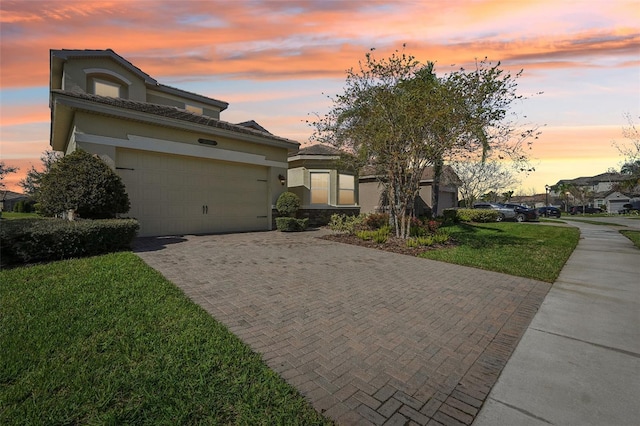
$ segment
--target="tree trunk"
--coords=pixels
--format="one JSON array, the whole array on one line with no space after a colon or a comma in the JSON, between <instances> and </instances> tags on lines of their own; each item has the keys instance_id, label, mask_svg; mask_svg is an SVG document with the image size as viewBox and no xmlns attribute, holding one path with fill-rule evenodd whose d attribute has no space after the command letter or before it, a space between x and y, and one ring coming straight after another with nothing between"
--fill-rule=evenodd
<instances>
[{"instance_id":1,"label":"tree trunk","mask_svg":"<svg viewBox=\"0 0 640 426\"><path fill-rule=\"evenodd\" d=\"M440 183L441 176L443 168L443 158L438 158L434 163L434 172L432 190L432 213L433 217L438 216L439 203Z\"/></svg>"}]
</instances>

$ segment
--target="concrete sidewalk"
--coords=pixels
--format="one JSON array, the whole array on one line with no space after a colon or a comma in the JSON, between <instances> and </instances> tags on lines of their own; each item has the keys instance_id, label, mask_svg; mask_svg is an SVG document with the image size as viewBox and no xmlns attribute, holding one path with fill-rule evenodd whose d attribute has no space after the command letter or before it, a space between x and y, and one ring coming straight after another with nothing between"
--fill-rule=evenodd
<instances>
[{"instance_id":1,"label":"concrete sidewalk","mask_svg":"<svg viewBox=\"0 0 640 426\"><path fill-rule=\"evenodd\" d=\"M581 240L554 284L509 361L474 422L473 426L498 425L638 425L640 415L640 251L627 239L619 233L620 227L594 225L571 221L581 232ZM637 221L628 220L630 226L636 227Z\"/></svg>"}]
</instances>

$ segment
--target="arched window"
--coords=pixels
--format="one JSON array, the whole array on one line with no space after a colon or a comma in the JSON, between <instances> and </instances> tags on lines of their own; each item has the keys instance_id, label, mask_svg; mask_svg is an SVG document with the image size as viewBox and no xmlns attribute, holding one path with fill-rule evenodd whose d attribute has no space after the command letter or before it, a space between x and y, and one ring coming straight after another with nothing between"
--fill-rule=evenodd
<instances>
[{"instance_id":1,"label":"arched window","mask_svg":"<svg viewBox=\"0 0 640 426\"><path fill-rule=\"evenodd\" d=\"M92 68L90 69L85 69L84 71L87 77L87 92L100 96L119 98L128 98L128 87L133 83L123 76L111 70L105 69Z\"/></svg>"}]
</instances>

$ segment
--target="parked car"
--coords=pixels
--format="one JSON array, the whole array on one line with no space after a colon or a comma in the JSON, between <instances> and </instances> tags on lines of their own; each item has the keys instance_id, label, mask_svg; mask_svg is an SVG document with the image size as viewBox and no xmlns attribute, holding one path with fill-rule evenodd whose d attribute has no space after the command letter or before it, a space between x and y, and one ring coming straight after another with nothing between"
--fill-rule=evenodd
<instances>
[{"instance_id":1,"label":"parked car","mask_svg":"<svg viewBox=\"0 0 640 426\"><path fill-rule=\"evenodd\" d=\"M483 203L477 203L473 205L473 208L478 209L489 209L498 210L499 214L497 221L501 221L507 219L516 219L516 213L514 209L509 208L497 203L481 202Z\"/></svg>"},{"instance_id":2,"label":"parked car","mask_svg":"<svg viewBox=\"0 0 640 426\"><path fill-rule=\"evenodd\" d=\"M560 218L561 216L561 210L555 207L548 206L550 207L544 207L538 208L538 213L540 217L549 217Z\"/></svg>"},{"instance_id":3,"label":"parked car","mask_svg":"<svg viewBox=\"0 0 640 426\"><path fill-rule=\"evenodd\" d=\"M519 222L529 221L533 221L538 220L538 210L530 208L526 206L518 204L504 203L505 207L513 209L516 213L515 219Z\"/></svg>"},{"instance_id":4,"label":"parked car","mask_svg":"<svg viewBox=\"0 0 640 426\"><path fill-rule=\"evenodd\" d=\"M623 205L623 209L619 210L618 211L619 214L638 214L640 211L640 201L634 201L636 202L628 203Z\"/></svg>"},{"instance_id":5,"label":"parked car","mask_svg":"<svg viewBox=\"0 0 640 426\"><path fill-rule=\"evenodd\" d=\"M594 207L584 206L575 206L571 208L570 213L571 215L580 214L593 214L602 213L603 211L602 209Z\"/></svg>"}]
</instances>

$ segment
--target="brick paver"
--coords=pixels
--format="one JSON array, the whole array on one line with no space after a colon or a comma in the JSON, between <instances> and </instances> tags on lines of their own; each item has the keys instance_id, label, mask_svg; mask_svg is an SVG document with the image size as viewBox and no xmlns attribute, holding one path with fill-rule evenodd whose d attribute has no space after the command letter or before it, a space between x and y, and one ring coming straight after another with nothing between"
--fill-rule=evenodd
<instances>
[{"instance_id":1,"label":"brick paver","mask_svg":"<svg viewBox=\"0 0 640 426\"><path fill-rule=\"evenodd\" d=\"M139 256L177 285L192 299L259 353L268 365L307 397L314 407L339 424L440 424L451 425L471 423L550 287L548 283L317 239L323 230L302 233L272 232L140 239L136 240L136 251Z\"/></svg>"}]
</instances>

